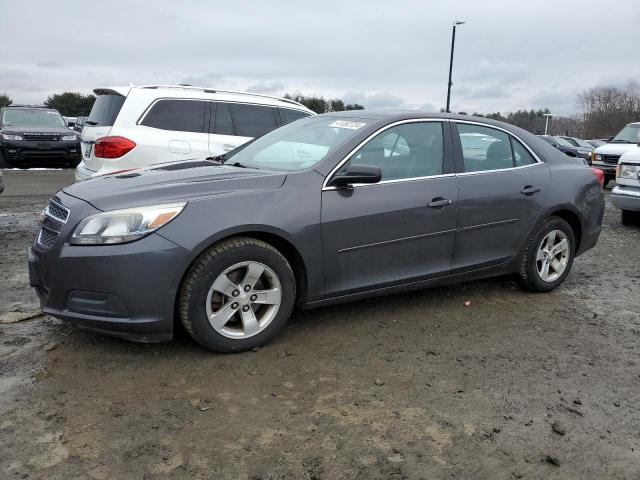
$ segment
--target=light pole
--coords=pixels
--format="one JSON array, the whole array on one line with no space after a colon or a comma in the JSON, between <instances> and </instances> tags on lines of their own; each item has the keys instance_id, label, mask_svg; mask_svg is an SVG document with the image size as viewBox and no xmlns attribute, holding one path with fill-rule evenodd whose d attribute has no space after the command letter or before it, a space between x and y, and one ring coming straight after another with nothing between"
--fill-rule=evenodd
<instances>
[{"instance_id":1,"label":"light pole","mask_svg":"<svg viewBox=\"0 0 640 480\"><path fill-rule=\"evenodd\" d=\"M548 129L548 127L549 119L554 116L553 115L549 113L546 113L542 115L546 117L545 123L545 127L544 134L547 135Z\"/></svg>"},{"instance_id":2,"label":"light pole","mask_svg":"<svg viewBox=\"0 0 640 480\"><path fill-rule=\"evenodd\" d=\"M456 28L459 25L465 24L465 21L457 21L457 20L453 22L452 31L452 37L450 57L449 74L447 94L446 108L446 112L450 114L450 98L452 82L452 70L454 51L455 42Z\"/></svg>"}]
</instances>

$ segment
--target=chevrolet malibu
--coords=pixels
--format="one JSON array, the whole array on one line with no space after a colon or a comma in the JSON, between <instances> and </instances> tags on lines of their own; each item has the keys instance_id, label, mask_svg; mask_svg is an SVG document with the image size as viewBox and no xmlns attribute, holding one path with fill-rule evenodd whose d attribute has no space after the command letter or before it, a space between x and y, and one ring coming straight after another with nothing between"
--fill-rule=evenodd
<instances>
[{"instance_id":1,"label":"chevrolet malibu","mask_svg":"<svg viewBox=\"0 0 640 480\"><path fill-rule=\"evenodd\" d=\"M286 323L294 307L308 308L415 289L513 273L526 289L548 293L565 280L576 257L594 246L599 236L603 213L602 172L590 169L582 159L571 159L541 139L517 127L485 119L445 114L344 112L302 119L273 131L225 155L116 173L71 185L56 193L43 212L41 227L29 252L30 279L40 298L45 313L103 333L143 342L170 340L176 322L181 322L198 344L215 352L243 351L266 343Z\"/></svg>"}]
</instances>

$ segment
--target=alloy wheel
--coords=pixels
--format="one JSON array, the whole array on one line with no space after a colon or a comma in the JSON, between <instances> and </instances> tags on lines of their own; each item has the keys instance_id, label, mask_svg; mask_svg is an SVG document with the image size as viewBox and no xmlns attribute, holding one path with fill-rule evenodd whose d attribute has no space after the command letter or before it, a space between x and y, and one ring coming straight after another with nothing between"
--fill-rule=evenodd
<instances>
[{"instance_id":1,"label":"alloy wheel","mask_svg":"<svg viewBox=\"0 0 640 480\"><path fill-rule=\"evenodd\" d=\"M570 244L567 235L561 230L552 230L543 238L537 250L536 257L536 267L539 277L546 282L552 282L558 279L565 271L569 261L570 253Z\"/></svg>"}]
</instances>

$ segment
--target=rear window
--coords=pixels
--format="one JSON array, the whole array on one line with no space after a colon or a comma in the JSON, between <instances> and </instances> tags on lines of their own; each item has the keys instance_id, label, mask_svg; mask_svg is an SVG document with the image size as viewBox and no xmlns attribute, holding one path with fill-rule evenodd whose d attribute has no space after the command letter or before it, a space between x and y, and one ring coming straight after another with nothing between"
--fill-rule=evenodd
<instances>
[{"instance_id":1,"label":"rear window","mask_svg":"<svg viewBox=\"0 0 640 480\"><path fill-rule=\"evenodd\" d=\"M160 100L154 103L142 121L141 125L165 130L189 132L202 133L207 132L206 123L206 114L209 103L204 101L188 100Z\"/></svg>"},{"instance_id":2,"label":"rear window","mask_svg":"<svg viewBox=\"0 0 640 480\"><path fill-rule=\"evenodd\" d=\"M91 125L109 126L113 126L116 119L125 100L125 97L117 94L105 94L97 96L90 114L87 120Z\"/></svg>"},{"instance_id":3,"label":"rear window","mask_svg":"<svg viewBox=\"0 0 640 480\"><path fill-rule=\"evenodd\" d=\"M310 116L310 114L302 111L284 108L280 108L279 110L282 122L283 125L287 124L304 117Z\"/></svg>"},{"instance_id":4,"label":"rear window","mask_svg":"<svg viewBox=\"0 0 640 480\"><path fill-rule=\"evenodd\" d=\"M235 129L236 135L248 137L258 137L276 128L276 119L274 107L240 104L230 104L231 112Z\"/></svg>"}]
</instances>

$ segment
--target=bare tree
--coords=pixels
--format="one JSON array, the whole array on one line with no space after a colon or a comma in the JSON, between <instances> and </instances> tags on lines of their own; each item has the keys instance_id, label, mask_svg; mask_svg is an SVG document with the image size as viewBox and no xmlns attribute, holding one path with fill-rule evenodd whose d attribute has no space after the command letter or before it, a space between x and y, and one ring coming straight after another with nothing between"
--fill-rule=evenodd
<instances>
[{"instance_id":1,"label":"bare tree","mask_svg":"<svg viewBox=\"0 0 640 480\"><path fill-rule=\"evenodd\" d=\"M584 122L585 134L586 138L606 138L613 135L629 122L640 121L640 82L631 79L623 86L612 86L594 87L586 90L578 95L578 105Z\"/></svg>"}]
</instances>

